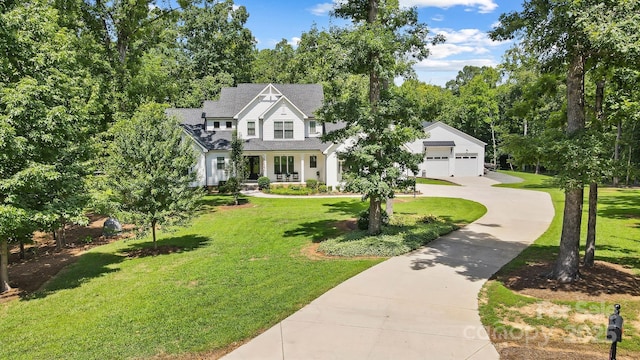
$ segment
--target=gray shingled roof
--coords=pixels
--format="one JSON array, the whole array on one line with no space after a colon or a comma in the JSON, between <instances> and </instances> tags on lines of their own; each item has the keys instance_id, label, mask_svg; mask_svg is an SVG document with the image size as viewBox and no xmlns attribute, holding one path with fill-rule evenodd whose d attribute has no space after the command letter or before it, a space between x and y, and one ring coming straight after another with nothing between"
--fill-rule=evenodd
<instances>
[{"instance_id":1,"label":"gray shingled roof","mask_svg":"<svg viewBox=\"0 0 640 360\"><path fill-rule=\"evenodd\" d=\"M169 116L174 116L183 124L196 125L200 124L204 124L204 120L202 117L202 108L169 108L164 111Z\"/></svg>"},{"instance_id":2,"label":"gray shingled roof","mask_svg":"<svg viewBox=\"0 0 640 360\"><path fill-rule=\"evenodd\" d=\"M279 150L286 151L309 150L315 150L323 152L331 146L331 143L322 142L319 138L307 138L302 141L266 141L259 139L250 139L245 141L244 146L244 151L268 151Z\"/></svg>"},{"instance_id":3,"label":"gray shingled roof","mask_svg":"<svg viewBox=\"0 0 640 360\"><path fill-rule=\"evenodd\" d=\"M229 150L231 145L232 135L232 131L205 131L203 123L194 125L188 124L182 124L183 129L192 136L192 138L202 146L208 150Z\"/></svg>"},{"instance_id":4,"label":"gray shingled roof","mask_svg":"<svg viewBox=\"0 0 640 360\"><path fill-rule=\"evenodd\" d=\"M455 142L453 141L424 141L423 144L426 147L450 147L455 146Z\"/></svg>"},{"instance_id":5,"label":"gray shingled roof","mask_svg":"<svg viewBox=\"0 0 640 360\"><path fill-rule=\"evenodd\" d=\"M238 84L238 87L223 88L218 101L205 101L203 105L203 110L208 118L231 118L237 114L252 100L263 90L270 84ZM278 90L307 116L314 117L314 112L321 107L324 100L322 85L318 84L271 84Z\"/></svg>"}]
</instances>

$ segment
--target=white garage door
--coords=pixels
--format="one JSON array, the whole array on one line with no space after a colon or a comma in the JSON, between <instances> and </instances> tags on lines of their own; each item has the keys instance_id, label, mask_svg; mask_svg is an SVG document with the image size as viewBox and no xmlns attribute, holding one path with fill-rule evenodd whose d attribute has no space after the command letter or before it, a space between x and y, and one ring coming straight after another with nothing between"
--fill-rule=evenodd
<instances>
[{"instance_id":1,"label":"white garage door","mask_svg":"<svg viewBox=\"0 0 640 360\"><path fill-rule=\"evenodd\" d=\"M443 177L449 177L449 153L452 151L447 148L429 148L426 155L424 165L424 176L434 178Z\"/></svg>"},{"instance_id":2,"label":"white garage door","mask_svg":"<svg viewBox=\"0 0 640 360\"><path fill-rule=\"evenodd\" d=\"M456 154L455 165L455 177L461 177L478 176L478 154L466 154Z\"/></svg>"}]
</instances>

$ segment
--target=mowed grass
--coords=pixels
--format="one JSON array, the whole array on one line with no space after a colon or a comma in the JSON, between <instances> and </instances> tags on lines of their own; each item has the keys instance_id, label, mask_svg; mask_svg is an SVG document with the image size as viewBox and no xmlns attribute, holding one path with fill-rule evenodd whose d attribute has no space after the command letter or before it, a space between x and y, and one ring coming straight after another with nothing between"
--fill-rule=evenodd
<instances>
[{"instance_id":1,"label":"mowed grass","mask_svg":"<svg viewBox=\"0 0 640 360\"><path fill-rule=\"evenodd\" d=\"M538 299L522 296L508 289L498 279L487 283L483 290L483 299L480 305L480 314L484 325L502 329L511 329L510 321L520 318L529 325L562 330L570 334L577 333L576 329L580 330L589 329L596 339L590 343L594 351L606 353L609 343L605 341L607 316L613 312L614 302L596 301L553 301L552 303L569 309L568 316L578 313L595 315L600 321L586 325L569 323L566 318L552 318L538 315L523 318L517 310L533 303L540 303ZM596 234L596 261L600 260L623 266L640 275L640 189L599 188L598 214ZM505 184L500 186L546 191L551 195L555 210L555 216L548 230L528 248L498 272L498 276L506 275L528 264L556 261L562 226L562 216L564 208L564 192L551 186L551 178L546 176L504 171L505 173L523 178L525 182L514 184ZM618 302L622 305L622 314L625 319L624 341L617 347L622 351L630 351L637 355L640 350L640 301L622 297ZM584 256L588 209L588 189L586 189L583 210L580 256ZM580 333L578 337L585 336L586 333Z\"/></svg>"},{"instance_id":2,"label":"mowed grass","mask_svg":"<svg viewBox=\"0 0 640 360\"><path fill-rule=\"evenodd\" d=\"M161 233L158 245L175 245L185 248L179 253L139 258L127 256L141 247L151 246L149 238L118 242L92 249L50 282L44 291L28 299L0 304L0 359L112 359L145 358L161 355L209 352L252 337L267 329L341 282L378 263L384 259L335 259L311 260L302 251L314 242L340 235L335 222L357 216L368 205L355 199L270 199L252 198L242 207L218 207L231 199L224 197L207 197L204 211L191 225L173 233ZM396 204L395 211L439 215L466 222L473 221L463 200L448 199L446 209L439 208L443 203L425 197Z\"/></svg>"},{"instance_id":3,"label":"mowed grass","mask_svg":"<svg viewBox=\"0 0 640 360\"><path fill-rule=\"evenodd\" d=\"M418 184L439 185L460 186L457 184L444 180L427 178L417 177L416 179L416 183Z\"/></svg>"}]
</instances>

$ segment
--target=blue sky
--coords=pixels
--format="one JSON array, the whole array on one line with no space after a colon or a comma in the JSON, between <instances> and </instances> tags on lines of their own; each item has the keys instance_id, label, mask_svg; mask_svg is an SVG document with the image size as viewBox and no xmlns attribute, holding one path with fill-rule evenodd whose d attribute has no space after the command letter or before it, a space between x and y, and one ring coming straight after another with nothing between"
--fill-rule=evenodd
<instances>
[{"instance_id":1,"label":"blue sky","mask_svg":"<svg viewBox=\"0 0 640 360\"><path fill-rule=\"evenodd\" d=\"M420 21L427 24L431 32L444 34L447 40L444 44L438 45L432 48L430 57L415 66L419 79L427 83L443 86L447 81L453 79L465 65L494 66L500 63L503 53L513 44L492 42L487 36L487 32L496 24L501 13L521 10L521 0L400 0L401 6L417 6ZM327 29L330 24L339 25L344 24L329 17L328 12L333 6L333 0L235 0L234 4L245 6L250 15L246 27L250 29L257 40L259 49L273 48L275 44L284 38L294 45L302 33L308 31L314 23L320 29Z\"/></svg>"}]
</instances>

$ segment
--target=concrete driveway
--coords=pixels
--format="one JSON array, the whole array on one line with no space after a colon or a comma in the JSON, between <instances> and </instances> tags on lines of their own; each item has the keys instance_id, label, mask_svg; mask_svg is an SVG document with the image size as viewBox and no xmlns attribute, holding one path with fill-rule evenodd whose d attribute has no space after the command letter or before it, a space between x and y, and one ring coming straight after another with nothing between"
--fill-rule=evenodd
<instances>
[{"instance_id":1,"label":"concrete driveway","mask_svg":"<svg viewBox=\"0 0 640 360\"><path fill-rule=\"evenodd\" d=\"M463 186L418 185L423 196L466 198L484 204L488 210L486 215L464 228L434 241L427 246L410 254L392 258L357 275L324 294L302 309L226 356L224 359L404 359L499 359L498 353L490 342L478 314L477 294L486 280L537 238L548 228L554 213L550 197L547 193L490 187L497 182L483 177L454 179Z\"/></svg>"}]
</instances>

